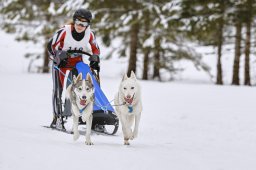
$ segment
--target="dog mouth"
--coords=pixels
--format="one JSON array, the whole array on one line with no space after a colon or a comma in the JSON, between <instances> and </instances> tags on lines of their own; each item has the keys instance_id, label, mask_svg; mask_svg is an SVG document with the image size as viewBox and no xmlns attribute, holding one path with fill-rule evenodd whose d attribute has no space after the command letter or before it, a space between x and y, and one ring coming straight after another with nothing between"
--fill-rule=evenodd
<instances>
[{"instance_id":1,"label":"dog mouth","mask_svg":"<svg viewBox=\"0 0 256 170\"><path fill-rule=\"evenodd\" d=\"M80 99L80 105L85 106L87 101L83 99Z\"/></svg>"},{"instance_id":2,"label":"dog mouth","mask_svg":"<svg viewBox=\"0 0 256 170\"><path fill-rule=\"evenodd\" d=\"M134 98L134 94L131 98L129 97L124 97L125 102L129 104L130 106L132 103Z\"/></svg>"}]
</instances>

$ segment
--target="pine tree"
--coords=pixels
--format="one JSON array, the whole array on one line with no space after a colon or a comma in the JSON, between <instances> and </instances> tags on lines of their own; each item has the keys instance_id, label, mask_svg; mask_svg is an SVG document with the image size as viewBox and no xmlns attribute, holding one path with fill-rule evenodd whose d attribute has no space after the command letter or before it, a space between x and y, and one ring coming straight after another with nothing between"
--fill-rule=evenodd
<instances>
[{"instance_id":1,"label":"pine tree","mask_svg":"<svg viewBox=\"0 0 256 170\"><path fill-rule=\"evenodd\" d=\"M189 22L188 27L191 29L188 29L188 36L192 38L192 40L196 40L205 45L211 45L217 47L217 63L216 84L223 85L222 68L221 60L222 56L222 47L225 42L225 38L224 33L227 28L227 23L229 19L227 12L231 4L228 0L224 1L220 0L213 0L203 1L205 0L198 1L194 1L182 0L182 11L183 9L182 17L187 18L186 22Z\"/></svg>"},{"instance_id":2,"label":"pine tree","mask_svg":"<svg viewBox=\"0 0 256 170\"><path fill-rule=\"evenodd\" d=\"M247 13L246 22L245 20L246 28L246 36L245 53L245 57L244 74L244 85L248 85L249 86L251 85L250 70L250 56L251 38L251 29L252 25L253 11L253 5L255 5L256 3L251 0L247 0L245 6L246 6L246 10L244 11Z\"/></svg>"},{"instance_id":3,"label":"pine tree","mask_svg":"<svg viewBox=\"0 0 256 170\"><path fill-rule=\"evenodd\" d=\"M233 72L232 85L239 85L240 81L239 75L240 63L241 47L241 35L242 23L239 21L237 21L236 26L236 33L235 50L235 55L233 67Z\"/></svg>"},{"instance_id":4,"label":"pine tree","mask_svg":"<svg viewBox=\"0 0 256 170\"><path fill-rule=\"evenodd\" d=\"M137 56L144 56L144 61L143 76L148 78L149 72L147 68L151 65L155 65L156 62L152 63L149 61L157 61L158 65L156 68L161 69L165 69L171 72L175 69L169 67L173 66L171 58L176 53L175 49L170 49L171 44L177 45L176 39L174 38L177 33L179 22L177 18L171 16L175 16L178 9L172 9L178 1L169 1L165 0L137 1L133 0L125 1L116 1L115 5L109 0L106 0L99 2L90 3L90 8L95 12L96 24L99 32L105 41L109 44L110 40L118 37L122 39L123 44L120 45L119 50L120 55L124 54L126 57L127 47L130 47L130 53L128 69L128 75L131 70L136 70ZM157 47L155 43L158 36L161 43ZM149 60L148 56L157 56L157 59ZM159 51L159 55L154 55L156 51Z\"/></svg>"},{"instance_id":5,"label":"pine tree","mask_svg":"<svg viewBox=\"0 0 256 170\"><path fill-rule=\"evenodd\" d=\"M136 23L132 25L130 34L131 38L130 43L130 55L128 68L127 75L130 76L131 72L131 71L135 71L133 72L136 73L136 64L137 56L138 40L139 29L139 25L140 24Z\"/></svg>"},{"instance_id":6,"label":"pine tree","mask_svg":"<svg viewBox=\"0 0 256 170\"><path fill-rule=\"evenodd\" d=\"M235 36L235 55L233 65L233 72L232 81L232 85L239 85L240 83L240 59L241 55L242 37L242 30L243 24L244 24L247 17L248 17L245 12L247 10L246 8L245 1L234 2L234 12L232 16L236 31Z\"/></svg>"},{"instance_id":7,"label":"pine tree","mask_svg":"<svg viewBox=\"0 0 256 170\"><path fill-rule=\"evenodd\" d=\"M1 24L2 29L9 33L15 33L17 36L17 40L31 41L42 44L42 47L45 51L40 55L43 60L43 65L41 69L43 73L49 72L49 65L48 53L46 49L46 44L48 40L53 34L55 30L64 25L71 17L75 9L83 5L83 1L74 1L70 0L66 1L58 0L60 1L53 1L43 0L39 1L27 0L28 1L20 0L3 0L1 9L0 13L3 18L3 24ZM26 56L34 56L29 54ZM38 54L35 55L38 56Z\"/></svg>"},{"instance_id":8,"label":"pine tree","mask_svg":"<svg viewBox=\"0 0 256 170\"><path fill-rule=\"evenodd\" d=\"M224 18L226 7L225 1L220 1L219 4L219 10L218 14L220 14L220 16L217 20L217 25L218 27L216 32L217 36L217 53L218 57L217 62L217 71L216 84L222 85L223 84L222 67L221 61L222 55L222 46L224 42L224 35L223 37L224 31L224 25L225 23Z\"/></svg>"}]
</instances>

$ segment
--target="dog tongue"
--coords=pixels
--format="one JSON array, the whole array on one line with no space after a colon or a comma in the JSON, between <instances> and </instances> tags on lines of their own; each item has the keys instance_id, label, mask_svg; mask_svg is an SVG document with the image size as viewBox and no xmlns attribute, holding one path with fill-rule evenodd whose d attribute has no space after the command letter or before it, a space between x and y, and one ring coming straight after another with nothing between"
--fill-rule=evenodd
<instances>
[{"instance_id":1,"label":"dog tongue","mask_svg":"<svg viewBox=\"0 0 256 170\"><path fill-rule=\"evenodd\" d=\"M86 104L86 100L80 100L80 105L81 105L85 106Z\"/></svg>"},{"instance_id":2,"label":"dog tongue","mask_svg":"<svg viewBox=\"0 0 256 170\"><path fill-rule=\"evenodd\" d=\"M130 104L132 103L133 99L134 98L128 98L130 99L126 98L125 97L125 101Z\"/></svg>"}]
</instances>

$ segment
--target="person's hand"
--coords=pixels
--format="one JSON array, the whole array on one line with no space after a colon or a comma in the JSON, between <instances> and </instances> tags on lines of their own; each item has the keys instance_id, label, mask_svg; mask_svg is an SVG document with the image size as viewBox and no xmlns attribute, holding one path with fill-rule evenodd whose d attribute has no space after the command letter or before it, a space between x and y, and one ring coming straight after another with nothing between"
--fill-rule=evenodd
<instances>
[{"instance_id":1,"label":"person's hand","mask_svg":"<svg viewBox=\"0 0 256 170\"><path fill-rule=\"evenodd\" d=\"M100 59L98 55L93 54L93 56L92 54L89 58L89 62L90 61L98 62L99 64L100 60Z\"/></svg>"},{"instance_id":2,"label":"person's hand","mask_svg":"<svg viewBox=\"0 0 256 170\"><path fill-rule=\"evenodd\" d=\"M58 67L62 67L66 65L67 63L68 56L66 51L59 50L55 51L54 61L53 59L54 64L58 66Z\"/></svg>"},{"instance_id":3,"label":"person's hand","mask_svg":"<svg viewBox=\"0 0 256 170\"><path fill-rule=\"evenodd\" d=\"M90 67L95 70L99 72L100 72L100 64L99 66L100 60L98 55L92 55L89 59L90 63Z\"/></svg>"}]
</instances>

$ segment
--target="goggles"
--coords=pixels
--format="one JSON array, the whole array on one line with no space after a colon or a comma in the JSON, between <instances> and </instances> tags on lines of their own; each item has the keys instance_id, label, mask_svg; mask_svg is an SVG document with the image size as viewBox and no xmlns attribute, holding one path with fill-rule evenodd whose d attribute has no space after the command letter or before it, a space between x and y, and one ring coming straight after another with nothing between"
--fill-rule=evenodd
<instances>
[{"instance_id":1,"label":"goggles","mask_svg":"<svg viewBox=\"0 0 256 170\"><path fill-rule=\"evenodd\" d=\"M83 27L86 27L90 25L90 23L86 21L81 21L77 19L75 21L76 26L77 25L79 25Z\"/></svg>"}]
</instances>

